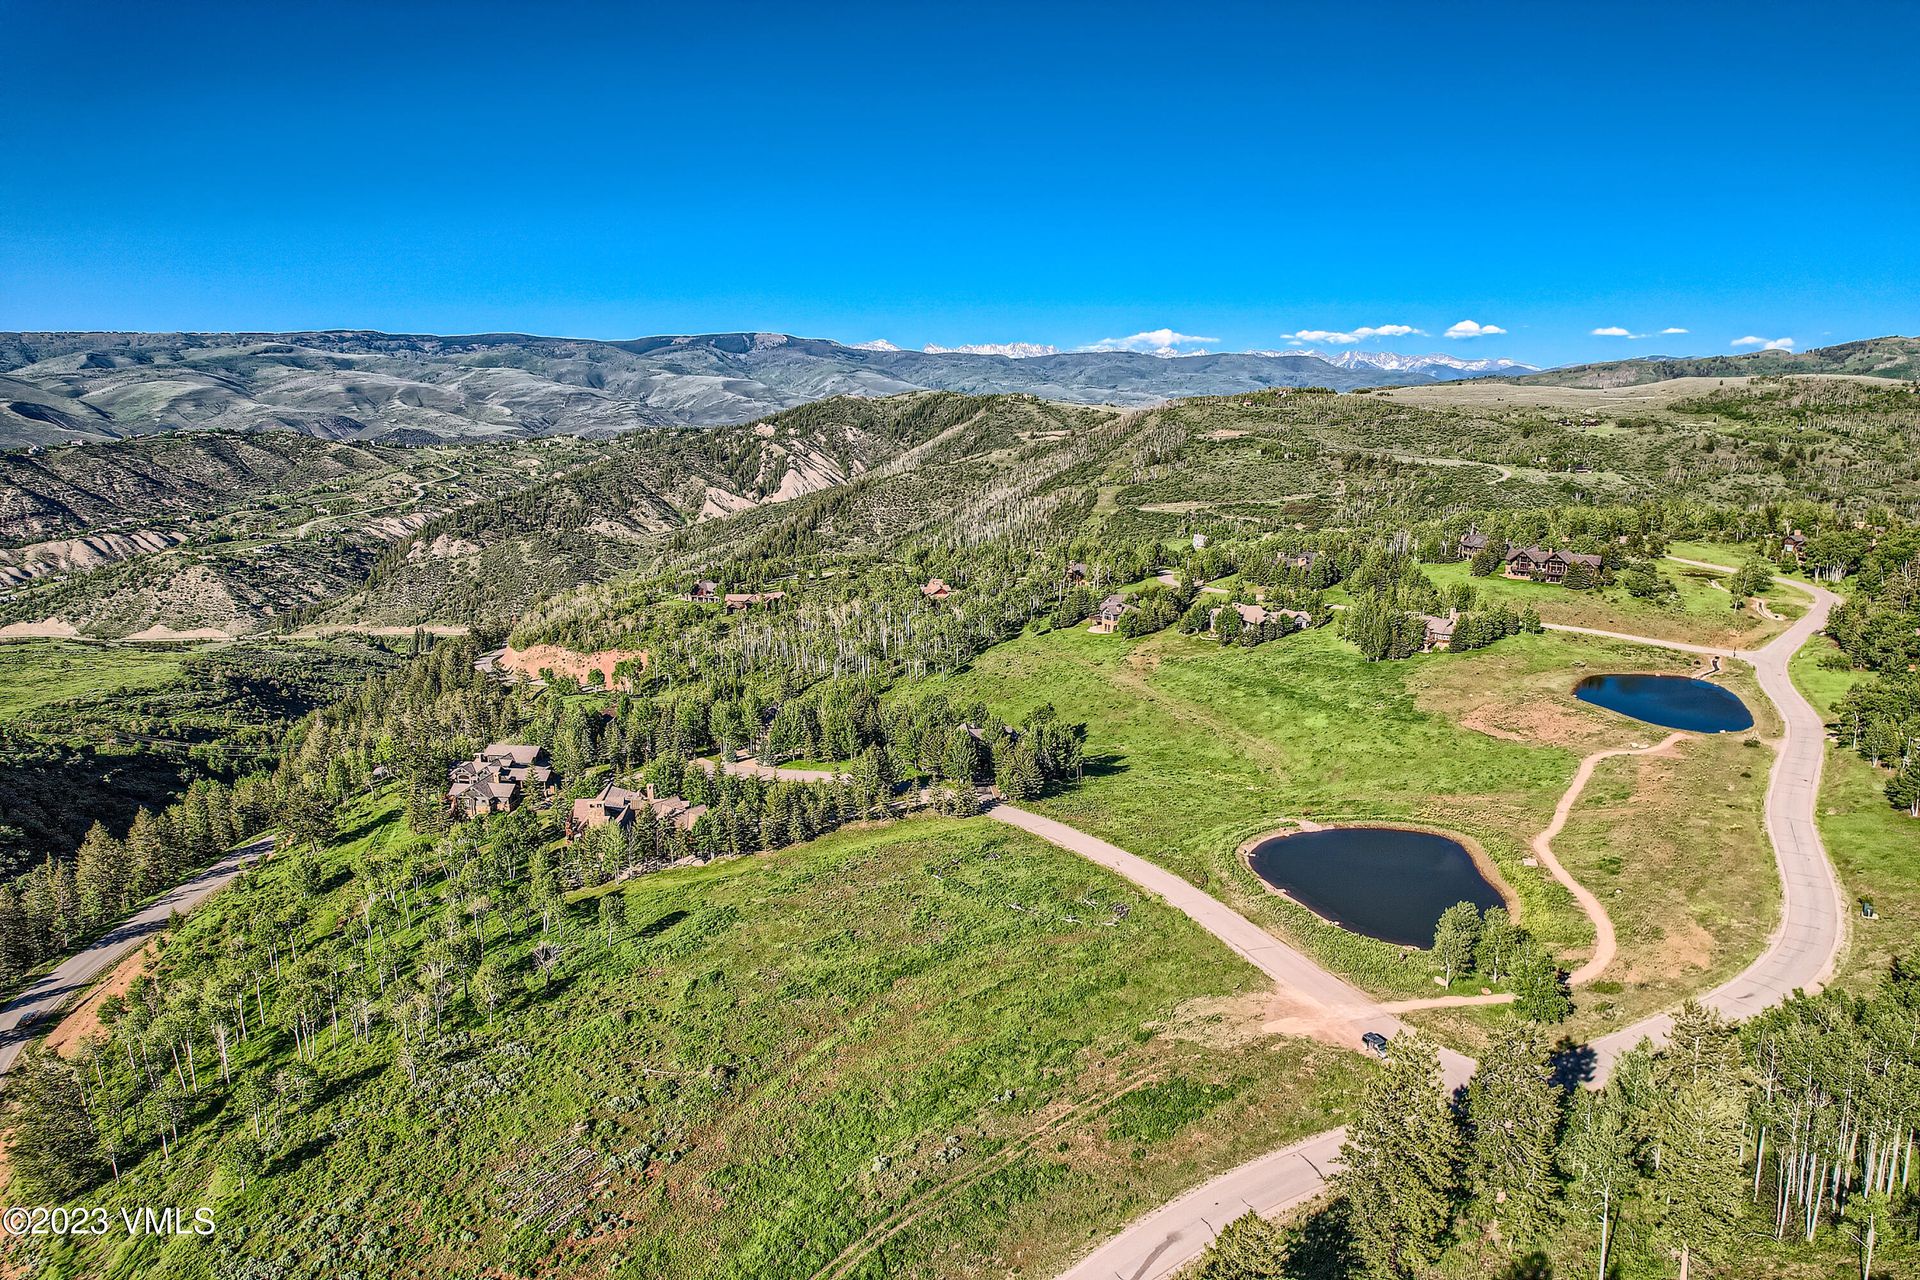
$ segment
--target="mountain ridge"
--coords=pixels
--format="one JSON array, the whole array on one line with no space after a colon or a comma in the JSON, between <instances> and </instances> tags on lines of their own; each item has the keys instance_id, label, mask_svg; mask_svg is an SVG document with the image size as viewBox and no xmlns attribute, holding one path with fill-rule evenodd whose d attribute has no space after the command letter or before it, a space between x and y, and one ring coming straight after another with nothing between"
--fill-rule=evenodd
<instances>
[{"instance_id":1,"label":"mountain ridge","mask_svg":"<svg viewBox=\"0 0 1920 1280\"><path fill-rule=\"evenodd\" d=\"M1301 353L1209 353L1172 360L1136 351L1092 351L1026 354L908 351L763 332L649 336L617 341L504 333L437 335L344 330L212 333L0 332L0 448L115 439L181 429L286 430L321 438L412 444L565 435L599 438L645 427L722 425L749 421L830 396L879 397L919 391L1032 395L1065 403L1147 407L1172 399L1310 386L1342 390L1404 382L1408 376L1371 367L1350 369Z\"/></svg>"}]
</instances>

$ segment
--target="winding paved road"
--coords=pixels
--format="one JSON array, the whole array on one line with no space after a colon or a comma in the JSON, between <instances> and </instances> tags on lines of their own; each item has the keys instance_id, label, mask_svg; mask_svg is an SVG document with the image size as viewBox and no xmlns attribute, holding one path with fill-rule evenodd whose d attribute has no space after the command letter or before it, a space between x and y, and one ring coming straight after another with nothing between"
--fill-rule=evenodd
<instances>
[{"instance_id":1,"label":"winding paved road","mask_svg":"<svg viewBox=\"0 0 1920 1280\"><path fill-rule=\"evenodd\" d=\"M1792 583L1813 598L1809 612L1758 651L1734 651L1578 627L1552 628L1693 653L1741 658L1753 665L1763 690L1781 711L1786 732L1771 775L1765 817L1783 884L1783 916L1762 954L1739 975L1708 993L1702 1001L1731 1018L1744 1018L1780 1002L1797 989L1816 990L1831 976L1845 938L1846 914L1838 880L1818 835L1814 818L1825 749L1824 724L1787 675L1792 655L1822 628L1839 597L1821 587ZM1318 1194L1336 1168L1345 1130L1324 1132L1235 1168L1150 1212L1062 1273L1058 1280L1163 1280L1197 1257L1225 1225L1248 1210L1272 1217ZM1178 876L1092 836L1027 811L1000 804L990 814L1103 865L1167 900L1275 980L1283 993L1321 1008L1356 1036L1362 1030L1400 1027L1387 1009ZM1644 1039L1663 1042L1671 1027L1671 1015L1660 1013L1594 1041L1594 1079L1602 1082L1620 1054ZM1443 1049L1443 1073L1456 1088L1471 1074L1472 1061ZM1679 561L1727 573L1727 566Z\"/></svg>"},{"instance_id":2,"label":"winding paved road","mask_svg":"<svg viewBox=\"0 0 1920 1280\"><path fill-rule=\"evenodd\" d=\"M84 950L71 955L0 1009L0 1078L4 1075L21 1049L39 1034L38 1023L56 1012L126 954L163 928L172 914L190 912L237 876L245 864L272 851L275 837L265 836L233 851L196 876L181 883L107 933Z\"/></svg>"}]
</instances>

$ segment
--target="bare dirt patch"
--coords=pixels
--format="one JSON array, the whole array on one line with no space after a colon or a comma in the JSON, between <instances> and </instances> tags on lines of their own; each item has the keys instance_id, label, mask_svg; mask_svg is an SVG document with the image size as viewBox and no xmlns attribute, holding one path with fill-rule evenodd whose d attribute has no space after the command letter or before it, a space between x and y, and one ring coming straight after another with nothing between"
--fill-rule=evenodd
<instances>
[{"instance_id":1,"label":"bare dirt patch","mask_svg":"<svg viewBox=\"0 0 1920 1280\"><path fill-rule=\"evenodd\" d=\"M153 941L125 956L104 979L96 983L73 1009L69 1011L45 1038L46 1046L64 1054L101 1030L100 1009L106 1000L125 993L155 955L156 947Z\"/></svg>"},{"instance_id":2,"label":"bare dirt patch","mask_svg":"<svg viewBox=\"0 0 1920 1280\"><path fill-rule=\"evenodd\" d=\"M499 658L500 667L531 678L541 678L543 672L574 679L583 684L593 683L588 676L594 676L609 690L621 685L615 670L621 662L631 660L647 661L647 653L639 650L605 650L583 653L552 645L536 645L523 650L508 647Z\"/></svg>"}]
</instances>

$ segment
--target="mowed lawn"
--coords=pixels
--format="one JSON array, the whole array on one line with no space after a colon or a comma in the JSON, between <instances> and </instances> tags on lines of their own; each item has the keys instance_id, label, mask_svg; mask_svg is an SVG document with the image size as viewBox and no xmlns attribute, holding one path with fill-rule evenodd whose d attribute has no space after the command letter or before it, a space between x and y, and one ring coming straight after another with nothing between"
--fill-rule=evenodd
<instances>
[{"instance_id":1,"label":"mowed lawn","mask_svg":"<svg viewBox=\"0 0 1920 1280\"><path fill-rule=\"evenodd\" d=\"M1828 745L1822 783L1819 827L1823 841L1840 874L1849 910L1849 943L1840 968L1839 981L1862 990L1878 980L1894 957L1915 955L1914 939L1920 938L1920 824L1889 804L1884 791L1889 774L1861 757L1846 741ZM1835 708L1855 682L1867 674L1823 666L1821 660L1840 651L1830 640L1818 636L1796 658L1790 669L1797 686L1825 719L1831 720ZM1859 905L1863 899L1872 901L1877 918L1864 919Z\"/></svg>"},{"instance_id":2,"label":"mowed lawn","mask_svg":"<svg viewBox=\"0 0 1920 1280\"><path fill-rule=\"evenodd\" d=\"M247 1128L245 1109L209 1087L168 1167L156 1150L98 1194L106 1204L208 1204L218 1214L220 1256L198 1238L52 1245L38 1273L52 1276L262 1274L501 1275L753 1278L1048 1276L1080 1250L1171 1195L1253 1155L1340 1123L1369 1063L1356 1054L1261 1033L1264 979L1190 922L1100 868L995 822L921 819L843 832L774 854L661 873L577 896L557 937L567 956L549 987L530 974L492 1022L454 994L450 1048L403 1063L389 1022L370 1043L321 1036L319 1100L302 1116L307 1139L242 1192L220 1155ZM330 891L308 916L314 938L351 925L358 887L331 869L420 848L388 803L354 816L348 842L328 857ZM221 937L240 926L252 893L227 892L185 925L186 937ZM291 1058L290 1039L249 1040L236 1068L267 1075ZM595 928L600 893L624 894L629 926L610 946ZM422 919L394 941L412 953L439 926ZM289 870L269 862L262 883Z\"/></svg>"},{"instance_id":3,"label":"mowed lawn","mask_svg":"<svg viewBox=\"0 0 1920 1280\"><path fill-rule=\"evenodd\" d=\"M119 645L109 646L60 641L0 642L0 723L43 707L79 698L161 687L176 678L189 651L181 648L151 648Z\"/></svg>"},{"instance_id":4,"label":"mowed lawn","mask_svg":"<svg viewBox=\"0 0 1920 1280\"><path fill-rule=\"evenodd\" d=\"M1520 899L1523 922L1572 964L1591 953L1593 930L1567 893L1540 868L1524 866L1530 838L1544 827L1583 754L1598 748L1656 743L1665 733L1573 700L1571 686L1591 670L1687 670L1691 662L1661 650L1552 633L1511 638L1487 650L1370 664L1326 628L1247 650L1168 632L1136 642L1077 630L1028 635L984 654L967 673L931 683L960 698L979 697L1010 719L1043 702L1090 726L1088 775L1078 787L1035 801L1033 807L1167 866L1383 995L1434 994L1429 958L1336 929L1265 888L1236 856L1243 840L1300 818L1320 822L1397 821L1432 826L1476 840ZM1706 947L1705 963L1713 973L1743 964L1765 936L1774 867L1755 815L1770 753L1757 749L1761 780L1743 779L1731 794L1719 776L1732 745L1686 752L1667 765L1659 805L1636 817L1650 825L1687 806L1694 791L1731 795L1734 816L1703 813L1717 833L1712 847L1675 855L1690 861L1689 879L1713 880L1729 899L1750 901L1763 922L1756 938L1740 932ZM1669 935L1697 935L1693 907L1663 891L1640 931L1622 941L1637 961L1669 948ZM1626 834L1603 842L1622 867L1622 885L1660 869ZM1777 722L1744 675L1733 685L1762 715L1762 733Z\"/></svg>"}]
</instances>

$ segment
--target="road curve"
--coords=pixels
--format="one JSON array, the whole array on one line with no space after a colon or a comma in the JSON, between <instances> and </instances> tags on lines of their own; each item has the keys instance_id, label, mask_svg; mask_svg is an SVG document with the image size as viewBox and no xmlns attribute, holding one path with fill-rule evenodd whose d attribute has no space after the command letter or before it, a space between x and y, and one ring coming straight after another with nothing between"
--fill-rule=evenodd
<instances>
[{"instance_id":1,"label":"road curve","mask_svg":"<svg viewBox=\"0 0 1920 1280\"><path fill-rule=\"evenodd\" d=\"M1788 668L1793 655L1823 627L1840 597L1822 587L1786 580L1812 598L1808 611L1763 648L1734 655L1752 664L1761 687L1783 716L1784 736L1771 771L1764 818L1782 882L1782 915L1762 953L1742 972L1701 997L1702 1003L1732 1019L1745 1019L1779 1003L1796 990L1817 991L1831 978L1845 943L1848 916L1843 891L1817 830L1817 805L1826 747L1825 723L1793 683ZM1593 1041L1596 1080L1603 1079L1617 1057L1645 1038L1662 1044L1672 1027L1671 1016L1664 1013L1647 1018ZM1731 573L1728 568L1695 561L1682 562ZM1641 640L1648 644L1674 648L1669 642Z\"/></svg>"},{"instance_id":2,"label":"road curve","mask_svg":"<svg viewBox=\"0 0 1920 1280\"><path fill-rule=\"evenodd\" d=\"M85 949L67 958L0 1009L0 1077L4 1076L21 1049L38 1034L37 1024L58 1010L134 948L159 931L174 913L188 913L232 880L247 863L272 851L275 837L264 836L227 854L207 869L180 884L109 931Z\"/></svg>"},{"instance_id":3,"label":"road curve","mask_svg":"<svg viewBox=\"0 0 1920 1280\"><path fill-rule=\"evenodd\" d=\"M1787 665L1795 652L1822 628L1838 597L1822 588L1791 582L1812 597L1812 607L1788 629L1758 651L1735 651L1578 627L1551 628L1689 652L1740 658L1753 664L1763 690L1782 712L1786 733L1770 778L1766 804L1767 827L1783 882L1782 917L1763 954L1739 975L1702 998L1728 1017L1744 1018L1778 1003L1797 989L1815 990L1831 976L1844 942L1846 918L1838 882L1814 823L1825 744L1824 724L1791 682ZM1271 1217L1318 1194L1336 1165L1345 1130L1331 1130L1237 1167L1145 1215L1059 1275L1058 1280L1163 1280L1197 1257L1228 1222L1250 1210ZM1332 983L1354 992L1373 1018L1392 1022L1391 1013L1198 889L1154 864L1050 819L1000 804L990 814L1098 862L1169 901L1281 984L1312 996ZM1619 1055L1645 1038L1661 1042L1671 1030L1671 1016L1661 1013L1594 1041L1594 1080L1603 1081ZM1470 1074L1472 1062L1443 1049L1443 1069L1451 1085L1461 1084L1460 1063ZM1733 572L1724 566L1687 561L1700 567ZM1250 940L1242 926L1262 936Z\"/></svg>"}]
</instances>

